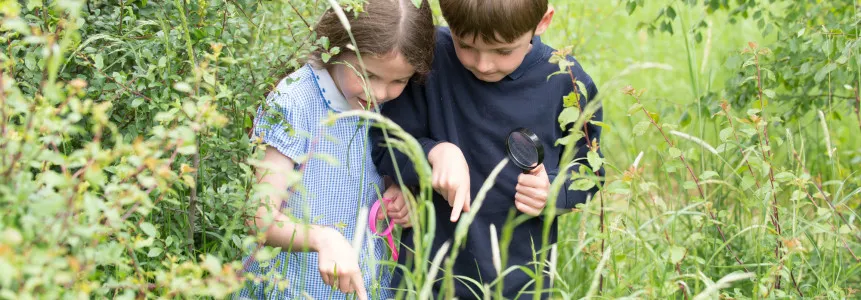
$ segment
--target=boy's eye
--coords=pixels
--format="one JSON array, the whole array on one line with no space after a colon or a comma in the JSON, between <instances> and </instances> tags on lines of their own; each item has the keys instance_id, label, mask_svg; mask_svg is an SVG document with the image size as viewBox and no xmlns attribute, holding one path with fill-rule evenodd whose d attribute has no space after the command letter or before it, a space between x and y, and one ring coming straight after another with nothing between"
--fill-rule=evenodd
<instances>
[{"instance_id":1,"label":"boy's eye","mask_svg":"<svg viewBox=\"0 0 861 300\"><path fill-rule=\"evenodd\" d=\"M512 54L513 51L511 50L496 50L497 54L504 56L506 56Z\"/></svg>"},{"instance_id":2,"label":"boy's eye","mask_svg":"<svg viewBox=\"0 0 861 300\"><path fill-rule=\"evenodd\" d=\"M471 47L467 45L463 44L459 44L459 47L462 49L467 49L465 50L471 49Z\"/></svg>"}]
</instances>

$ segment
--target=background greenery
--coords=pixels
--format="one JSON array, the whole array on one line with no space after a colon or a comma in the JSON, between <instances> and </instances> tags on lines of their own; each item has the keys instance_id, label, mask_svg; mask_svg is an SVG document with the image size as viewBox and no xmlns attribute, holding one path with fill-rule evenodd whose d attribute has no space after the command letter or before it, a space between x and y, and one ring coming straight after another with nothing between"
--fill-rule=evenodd
<instances>
[{"instance_id":1,"label":"background greenery","mask_svg":"<svg viewBox=\"0 0 861 300\"><path fill-rule=\"evenodd\" d=\"M861 275L859 216L861 150L858 89L861 78L858 32L859 6L855 1L612 0L608 1L551 1L557 12L544 41L560 49L568 47L600 86L599 98L605 112L605 131L601 143L609 176L600 197L561 219L558 258L541 250L535 265L551 265L557 297L714 298L858 298ZM245 217L258 193L252 174L260 145L248 141L253 115L274 83L297 66L313 47L328 46L308 30L328 3L321 1L73 1L4 1L0 1L2 51L0 55L0 132L0 298L225 297L245 280L241 261L257 237L246 235ZM414 266L406 297L423 298L434 254L425 252L423 262ZM254 249L254 257L265 261L279 249ZM361 8L360 1L341 1L348 11Z\"/></svg>"}]
</instances>

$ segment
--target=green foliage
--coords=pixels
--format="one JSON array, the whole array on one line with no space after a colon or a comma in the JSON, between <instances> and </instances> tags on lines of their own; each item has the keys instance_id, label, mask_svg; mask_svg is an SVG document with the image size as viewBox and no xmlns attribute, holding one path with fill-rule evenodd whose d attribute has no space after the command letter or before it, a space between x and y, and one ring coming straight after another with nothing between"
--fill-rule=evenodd
<instances>
[{"instance_id":1,"label":"green foliage","mask_svg":"<svg viewBox=\"0 0 861 300\"><path fill-rule=\"evenodd\" d=\"M273 3L264 5L254 1L67 1L19 3L15 1L0 1L3 14L0 95L2 102L2 158L0 162L0 233L0 298L77 296L82 297L132 297L150 295L223 297L239 286L242 275L239 260L254 237L247 237L246 215L256 195L250 162L255 144L247 142L257 108L274 82L300 64L309 51L318 44L309 27L325 6L311 3Z\"/></svg>"},{"instance_id":2,"label":"green foliage","mask_svg":"<svg viewBox=\"0 0 861 300\"><path fill-rule=\"evenodd\" d=\"M541 282L542 269L552 272L555 297L566 299L587 296L655 298L856 298L861 280L858 167L861 160L857 92L861 67L855 6L849 1L666 1L620 0L589 3L555 1L554 27L542 37L561 50L553 59L563 73L567 63L557 55L572 53L601 86L596 103L579 108L579 93L568 96L558 123L581 129L600 105L604 107L604 134L600 143L605 158L590 150L585 160L608 171L601 181L588 167L561 171L574 181L563 187L564 176L558 176L551 189L585 190L599 185L602 192L573 212L559 217L551 204L546 211L544 236L558 217L560 243L536 249L530 266L506 266L514 226L528 218L511 213L494 244L500 251L498 273L521 270ZM280 249L251 247L260 237L248 235L247 220L261 194L253 175L260 144L248 138L258 108L274 83L299 66L314 47L331 48L326 39L318 39L310 30L327 1L60 1L0 1L0 132L0 298L225 297L250 277L242 271L242 258L253 253L258 260L273 257ZM414 263L402 269L407 274L402 298L421 298L429 292L436 274L447 277L442 292L450 292L453 279L448 273L459 248L446 255L428 252L435 228L430 201L430 170L416 141L374 112L353 112L332 118L358 115L387 128L392 147L409 154L424 179L417 195L407 195L416 225ZM575 130L555 143L567 146L563 162L573 162L573 146L583 133ZM361 0L341 1L348 13L361 11ZM483 287L487 293L502 293L503 279ZM751 35L743 27L755 23L759 40L737 40ZM466 237L467 230L460 230L455 246ZM620 91L628 83L641 89Z\"/></svg>"}]
</instances>

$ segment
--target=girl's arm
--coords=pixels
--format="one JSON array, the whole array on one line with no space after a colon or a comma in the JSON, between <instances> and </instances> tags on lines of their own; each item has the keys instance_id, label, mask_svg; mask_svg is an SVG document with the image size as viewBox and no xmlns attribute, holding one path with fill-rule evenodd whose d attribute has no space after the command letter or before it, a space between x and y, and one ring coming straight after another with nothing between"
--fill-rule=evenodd
<instances>
[{"instance_id":1,"label":"girl's arm","mask_svg":"<svg viewBox=\"0 0 861 300\"><path fill-rule=\"evenodd\" d=\"M260 168L255 172L259 183L269 184L272 188L268 195L261 200L265 202L257 208L253 222L249 221L249 225L254 225L253 227L266 232L265 241L266 246L279 247L293 251L318 251L321 241L318 237L328 236L330 231L335 229L317 225L298 224L282 213L281 209L283 200L279 194L287 190L288 174L294 170L294 162L273 147L267 147L263 162L266 168ZM275 217L271 222L266 222L269 216Z\"/></svg>"},{"instance_id":2,"label":"girl's arm","mask_svg":"<svg viewBox=\"0 0 861 300\"><path fill-rule=\"evenodd\" d=\"M270 194L263 198L264 203L257 208L253 221L247 222L254 228L265 230L265 245L287 249L291 251L309 251L318 252L319 271L324 282L339 289L345 293L356 293L359 299L367 299L367 294L358 262L358 254L352 249L351 245L342 234L335 229L323 226L296 223L281 212L283 200L279 194L287 190L288 174L294 169L294 162L273 147L267 147L262 164L268 167L257 169L256 175L259 182L268 184L272 186ZM275 216L271 222L267 222L270 216Z\"/></svg>"}]
</instances>

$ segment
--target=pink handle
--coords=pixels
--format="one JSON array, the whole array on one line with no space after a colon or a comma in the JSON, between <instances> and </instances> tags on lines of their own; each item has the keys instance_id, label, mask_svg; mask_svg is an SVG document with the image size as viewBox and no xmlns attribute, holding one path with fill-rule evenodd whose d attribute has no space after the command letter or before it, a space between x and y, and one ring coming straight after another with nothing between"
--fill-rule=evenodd
<instances>
[{"instance_id":1,"label":"pink handle","mask_svg":"<svg viewBox=\"0 0 861 300\"><path fill-rule=\"evenodd\" d=\"M373 233L380 236L385 236L389 247L392 252L392 256L393 260L398 261L398 253L394 243L394 239L391 233L393 229L394 225L392 222L389 222L388 226L385 231L381 233L377 232L377 222L376 217L378 212L381 207L381 200L387 204L391 203L392 199L388 198L382 198L374 203L371 208L369 215L368 214L369 220L370 228Z\"/></svg>"}]
</instances>

